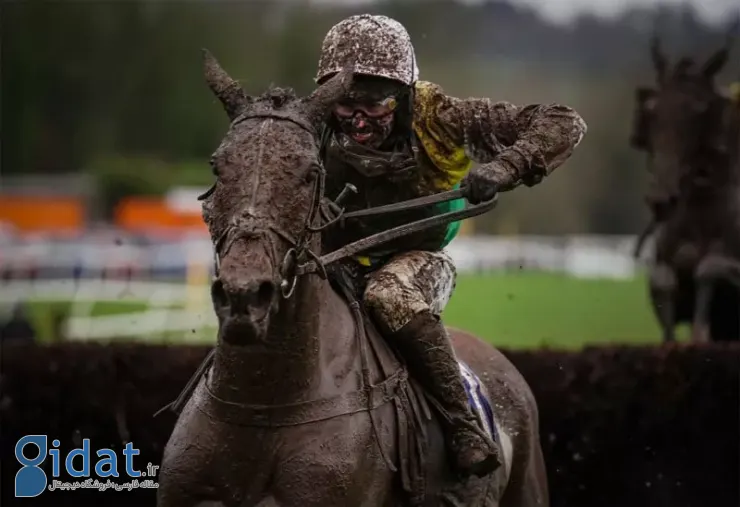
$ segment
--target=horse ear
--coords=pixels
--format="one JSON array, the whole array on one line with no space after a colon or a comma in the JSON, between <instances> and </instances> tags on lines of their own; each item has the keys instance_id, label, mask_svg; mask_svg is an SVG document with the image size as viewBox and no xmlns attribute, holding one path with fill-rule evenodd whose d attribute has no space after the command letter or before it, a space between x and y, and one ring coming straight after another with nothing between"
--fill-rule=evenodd
<instances>
[{"instance_id":1,"label":"horse ear","mask_svg":"<svg viewBox=\"0 0 740 507\"><path fill-rule=\"evenodd\" d=\"M729 48L722 48L709 57L702 67L701 72L706 78L710 79L720 72L727 62L729 58Z\"/></svg>"},{"instance_id":2,"label":"horse ear","mask_svg":"<svg viewBox=\"0 0 740 507\"><path fill-rule=\"evenodd\" d=\"M213 93L221 102L228 116L232 121L241 114L251 101L251 99L237 82L232 78L228 74L220 65L213 55L206 49L202 49L205 80Z\"/></svg>"},{"instance_id":3,"label":"horse ear","mask_svg":"<svg viewBox=\"0 0 740 507\"><path fill-rule=\"evenodd\" d=\"M706 78L711 79L718 74L727 63L737 30L740 26L740 12L728 30L724 46L708 58L701 70L702 73Z\"/></svg>"},{"instance_id":4,"label":"horse ear","mask_svg":"<svg viewBox=\"0 0 740 507\"><path fill-rule=\"evenodd\" d=\"M320 121L324 119L334 104L348 93L352 83L354 71L354 62L343 67L343 70L321 85L310 95L303 100L307 113L313 121Z\"/></svg>"},{"instance_id":5,"label":"horse ear","mask_svg":"<svg viewBox=\"0 0 740 507\"><path fill-rule=\"evenodd\" d=\"M664 79L668 64L667 59L662 50L660 40L657 34L653 33L650 44L650 51L653 64L656 74L658 83L662 83Z\"/></svg>"}]
</instances>

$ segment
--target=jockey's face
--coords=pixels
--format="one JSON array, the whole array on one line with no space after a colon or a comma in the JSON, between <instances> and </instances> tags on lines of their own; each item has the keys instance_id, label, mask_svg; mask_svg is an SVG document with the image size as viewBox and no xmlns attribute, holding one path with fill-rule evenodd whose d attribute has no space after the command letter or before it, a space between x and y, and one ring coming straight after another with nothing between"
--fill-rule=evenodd
<instances>
[{"instance_id":1,"label":"jockey's face","mask_svg":"<svg viewBox=\"0 0 740 507\"><path fill-rule=\"evenodd\" d=\"M393 129L395 111L398 103L395 92L398 86L393 81L367 78L359 80L347 97L337 102L333 112L342 131L356 142L372 148L378 148L388 137Z\"/></svg>"},{"instance_id":2,"label":"jockey's face","mask_svg":"<svg viewBox=\"0 0 740 507\"><path fill-rule=\"evenodd\" d=\"M388 101L395 106L395 99L391 97L384 101L373 103L366 103L350 101L343 101L337 104L334 111L336 117L343 132L351 137L356 142L375 148L379 147L392 131L394 118L393 108L389 106Z\"/></svg>"}]
</instances>

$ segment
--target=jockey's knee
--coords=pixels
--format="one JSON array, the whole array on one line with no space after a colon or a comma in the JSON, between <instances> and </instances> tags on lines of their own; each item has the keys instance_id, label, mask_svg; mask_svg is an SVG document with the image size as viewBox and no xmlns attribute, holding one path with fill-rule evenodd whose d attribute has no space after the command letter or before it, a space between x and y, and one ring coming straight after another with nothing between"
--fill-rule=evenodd
<instances>
[{"instance_id":1,"label":"jockey's knee","mask_svg":"<svg viewBox=\"0 0 740 507\"><path fill-rule=\"evenodd\" d=\"M395 333L405 326L417 315L423 313L440 316L454 289L456 275L454 265L449 257L441 252L424 252L420 251L401 254L371 276L364 294L365 305L370 309L378 323L386 332Z\"/></svg>"},{"instance_id":2,"label":"jockey's knee","mask_svg":"<svg viewBox=\"0 0 740 507\"><path fill-rule=\"evenodd\" d=\"M400 330L413 319L416 314L430 311L430 307L424 300L423 296L419 291L404 285L400 280L391 273L378 273L368 284L365 290L364 297L365 305L369 308L377 322L386 332L395 333Z\"/></svg>"}]
</instances>

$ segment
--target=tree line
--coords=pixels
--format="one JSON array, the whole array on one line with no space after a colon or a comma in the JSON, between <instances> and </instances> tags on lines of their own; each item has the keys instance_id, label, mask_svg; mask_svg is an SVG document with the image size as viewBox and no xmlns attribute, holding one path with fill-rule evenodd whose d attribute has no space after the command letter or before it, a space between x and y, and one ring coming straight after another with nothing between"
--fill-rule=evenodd
<instances>
[{"instance_id":1,"label":"tree line","mask_svg":"<svg viewBox=\"0 0 740 507\"><path fill-rule=\"evenodd\" d=\"M686 52L703 57L722 41L723 27L704 26L689 8L635 9L612 21L585 16L566 27L547 23L535 11L500 1L471 6L447 0L435 2L385 1L367 9L291 2L88 2L28 0L1 4L0 104L2 137L1 168L3 174L86 172L96 176L109 209L122 196L131 193L160 193L175 184L207 184L212 177L205 163L226 129L225 117L202 81L200 48L207 47L248 92L259 93L272 84L293 87L300 93L311 91L322 38L333 23L350 14L367 10L390 15L407 25L416 46L422 78L440 83L448 93L459 96L485 96L515 102L562 102L577 108L589 125L589 132L574 158L542 185L507 195L496 213L478 221L479 229L491 232L554 233L573 232L634 233L646 218L641 196L645 183L644 160L627 145L634 87L652 82L647 46L650 31L657 26L676 55ZM735 58L721 80L740 79L740 58Z\"/></svg>"}]
</instances>

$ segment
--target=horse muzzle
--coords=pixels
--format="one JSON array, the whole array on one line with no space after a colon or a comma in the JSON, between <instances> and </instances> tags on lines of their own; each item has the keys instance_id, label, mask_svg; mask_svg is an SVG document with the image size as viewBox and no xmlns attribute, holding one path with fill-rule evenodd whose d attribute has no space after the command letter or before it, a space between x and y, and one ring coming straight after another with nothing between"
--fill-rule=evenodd
<instances>
[{"instance_id":1,"label":"horse muzzle","mask_svg":"<svg viewBox=\"0 0 740 507\"><path fill-rule=\"evenodd\" d=\"M270 322L270 317L277 311L278 301L278 288L274 281L269 279L253 279L236 284L219 279L214 282L212 288L212 297L215 310L221 324L223 336L227 341L237 341L241 342L265 339Z\"/></svg>"},{"instance_id":2,"label":"horse muzzle","mask_svg":"<svg viewBox=\"0 0 740 507\"><path fill-rule=\"evenodd\" d=\"M262 240L266 235L258 235L236 239L221 260L216 280L212 286L212 300L221 325L225 329L226 335L235 335L241 342L245 333L259 340L266 334L270 318L278 309L279 288L271 256L271 244Z\"/></svg>"}]
</instances>

